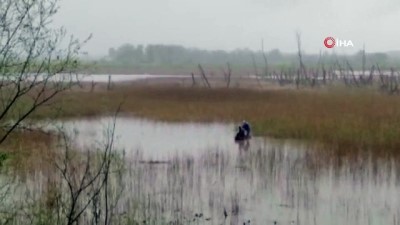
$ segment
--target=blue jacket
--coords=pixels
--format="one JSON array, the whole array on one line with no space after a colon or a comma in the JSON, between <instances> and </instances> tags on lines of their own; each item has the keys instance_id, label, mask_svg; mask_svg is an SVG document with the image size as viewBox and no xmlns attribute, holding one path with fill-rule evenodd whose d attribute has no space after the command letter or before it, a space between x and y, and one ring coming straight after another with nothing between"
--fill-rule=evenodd
<instances>
[{"instance_id":1,"label":"blue jacket","mask_svg":"<svg viewBox=\"0 0 400 225\"><path fill-rule=\"evenodd\" d=\"M242 124L242 127L245 131L245 135L248 136L250 136L251 132L251 128L249 123L245 122Z\"/></svg>"}]
</instances>

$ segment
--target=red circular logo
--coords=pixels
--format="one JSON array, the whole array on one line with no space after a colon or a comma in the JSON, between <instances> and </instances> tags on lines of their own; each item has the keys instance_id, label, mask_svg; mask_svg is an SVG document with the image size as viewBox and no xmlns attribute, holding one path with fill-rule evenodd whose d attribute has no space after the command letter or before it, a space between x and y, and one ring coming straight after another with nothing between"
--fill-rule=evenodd
<instances>
[{"instance_id":1,"label":"red circular logo","mask_svg":"<svg viewBox=\"0 0 400 225\"><path fill-rule=\"evenodd\" d=\"M327 48L333 48L335 46L336 42L334 38L332 37L327 37L326 39L325 37L324 44Z\"/></svg>"}]
</instances>

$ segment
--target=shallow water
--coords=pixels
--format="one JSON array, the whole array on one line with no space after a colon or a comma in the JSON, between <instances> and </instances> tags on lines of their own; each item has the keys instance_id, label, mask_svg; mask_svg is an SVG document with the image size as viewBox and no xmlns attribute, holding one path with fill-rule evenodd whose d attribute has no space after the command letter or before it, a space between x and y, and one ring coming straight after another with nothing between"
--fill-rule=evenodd
<instances>
[{"instance_id":1,"label":"shallow water","mask_svg":"<svg viewBox=\"0 0 400 225\"><path fill-rule=\"evenodd\" d=\"M117 148L124 149L129 156L139 151L143 153L143 157L149 160L164 160L173 158L178 155L195 156L199 156L209 149L234 149L238 146L232 141L235 133L234 126L220 123L203 124L199 123L175 123L157 122L143 119L119 118L116 123L115 133ZM95 142L101 140L104 136L104 131L111 127L111 119L103 118L90 120L72 121L67 122L63 125L71 130L77 131L76 142L82 147L89 147Z\"/></svg>"},{"instance_id":2,"label":"shallow water","mask_svg":"<svg viewBox=\"0 0 400 225\"><path fill-rule=\"evenodd\" d=\"M54 75L49 79L46 75L36 74L31 75L26 79L38 81L45 79L56 82L71 82L71 81L75 82L79 81L80 82L86 82L105 83L109 82L110 75L111 77L111 82L119 82L136 81L149 79L162 78L168 79L173 78L191 78L191 75L163 75L141 74L126 75L114 74L97 74L93 75L85 74L61 74L63 73ZM10 76L5 79L12 79Z\"/></svg>"},{"instance_id":3,"label":"shallow water","mask_svg":"<svg viewBox=\"0 0 400 225\"><path fill-rule=\"evenodd\" d=\"M111 81L114 82L134 81L141 80L149 79L162 78L167 78L165 79L172 78L190 78L190 75L153 75L147 74L127 75L119 75L113 74L115 75L111 75ZM85 82L92 82L105 83L109 81L109 75L95 74L97 75L80 75L80 81Z\"/></svg>"},{"instance_id":4,"label":"shallow water","mask_svg":"<svg viewBox=\"0 0 400 225\"><path fill-rule=\"evenodd\" d=\"M125 149L129 166L123 185L127 189L123 199L119 202L118 211L122 214L134 215L136 219L153 224L163 223L204 224L286 224L352 224L400 224L400 200L399 196L400 172L398 164L394 159L378 159L367 153L350 157L322 153L311 146L297 142L258 138L251 139L248 146L239 146L233 142L234 124L165 123L131 118L118 118L116 127L117 147ZM65 127L74 128L78 131L75 142L81 146L90 146L95 142L101 140L104 129L110 121L109 117L95 120L66 121ZM224 209L228 216L224 217Z\"/></svg>"}]
</instances>

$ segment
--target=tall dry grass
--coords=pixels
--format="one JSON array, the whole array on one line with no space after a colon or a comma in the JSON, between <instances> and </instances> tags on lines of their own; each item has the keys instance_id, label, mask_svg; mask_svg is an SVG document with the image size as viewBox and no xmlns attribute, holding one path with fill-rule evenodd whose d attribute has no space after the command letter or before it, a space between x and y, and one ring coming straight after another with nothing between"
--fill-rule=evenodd
<instances>
[{"instance_id":1,"label":"tall dry grass","mask_svg":"<svg viewBox=\"0 0 400 225\"><path fill-rule=\"evenodd\" d=\"M390 96L366 90L350 90L346 89L326 90L280 90L258 91L239 89L211 89L167 87L138 87L122 86L108 92L100 91L92 93L75 91L66 93L57 100L61 100L58 106L63 108L59 116L66 117L88 117L112 113L120 102L124 101L121 112L125 114L167 121L216 121L239 122L244 119L251 122L257 135L267 135L280 138L296 138L320 141L341 147L363 149L367 148L377 150L386 149L395 150L400 149L400 96ZM51 111L43 110L37 113L36 117L42 118L47 116Z\"/></svg>"},{"instance_id":2,"label":"tall dry grass","mask_svg":"<svg viewBox=\"0 0 400 225\"><path fill-rule=\"evenodd\" d=\"M18 130L18 131L12 133L10 137L1 145L0 149L0 153L7 156L7 162L8 168L11 168L13 172L21 176L22 178L28 175L31 175L38 171L44 172L48 172L53 167L52 163L55 157L56 153L54 150L54 136L44 133L40 131L22 131Z\"/></svg>"}]
</instances>

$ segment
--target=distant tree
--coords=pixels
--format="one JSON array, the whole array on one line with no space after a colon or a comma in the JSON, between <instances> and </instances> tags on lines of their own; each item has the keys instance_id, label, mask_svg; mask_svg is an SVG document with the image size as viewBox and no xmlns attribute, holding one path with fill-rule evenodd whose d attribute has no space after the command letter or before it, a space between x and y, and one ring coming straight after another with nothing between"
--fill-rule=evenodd
<instances>
[{"instance_id":1,"label":"distant tree","mask_svg":"<svg viewBox=\"0 0 400 225\"><path fill-rule=\"evenodd\" d=\"M205 50L193 48L187 48L177 45L169 45L153 44L145 46L141 45L136 46L129 44L125 44L116 49L113 48L109 49L109 58L114 62L120 64L136 64L169 65L174 65L193 64L193 66L198 64L207 65L225 65L228 61L233 65L237 65L253 67L253 60L260 65L265 64L264 56L262 51L253 51L249 49L237 49L232 51L214 50ZM333 65L339 62L347 61L356 68L361 67L362 50L352 55L338 55L324 51L321 55L327 65ZM272 66L287 65L291 65L295 62L299 61L299 55L294 53L283 53L278 49L273 49L265 54L269 62ZM373 54L368 54L366 57L371 64L378 63L385 65L392 59L386 53L377 53ZM301 59L302 63L315 67L318 63L320 56L319 54L305 54L301 52Z\"/></svg>"},{"instance_id":2,"label":"distant tree","mask_svg":"<svg viewBox=\"0 0 400 225\"><path fill-rule=\"evenodd\" d=\"M125 44L121 46L115 51L114 52L110 52L110 58L111 56L113 60L119 62L123 64L126 64L133 63L135 59L135 48L133 45L127 44Z\"/></svg>"},{"instance_id":3,"label":"distant tree","mask_svg":"<svg viewBox=\"0 0 400 225\"><path fill-rule=\"evenodd\" d=\"M113 59L116 57L116 50L114 48L110 48L108 52L109 57Z\"/></svg>"},{"instance_id":4,"label":"distant tree","mask_svg":"<svg viewBox=\"0 0 400 225\"><path fill-rule=\"evenodd\" d=\"M279 49L274 49L272 50L268 53L268 55L270 60L276 62L277 62L281 61L283 56L282 55L282 54Z\"/></svg>"},{"instance_id":5,"label":"distant tree","mask_svg":"<svg viewBox=\"0 0 400 225\"><path fill-rule=\"evenodd\" d=\"M385 65L386 64L388 59L388 55L384 53L372 53L374 54L369 54L368 58L372 61L376 63L378 63L382 65Z\"/></svg>"}]
</instances>

